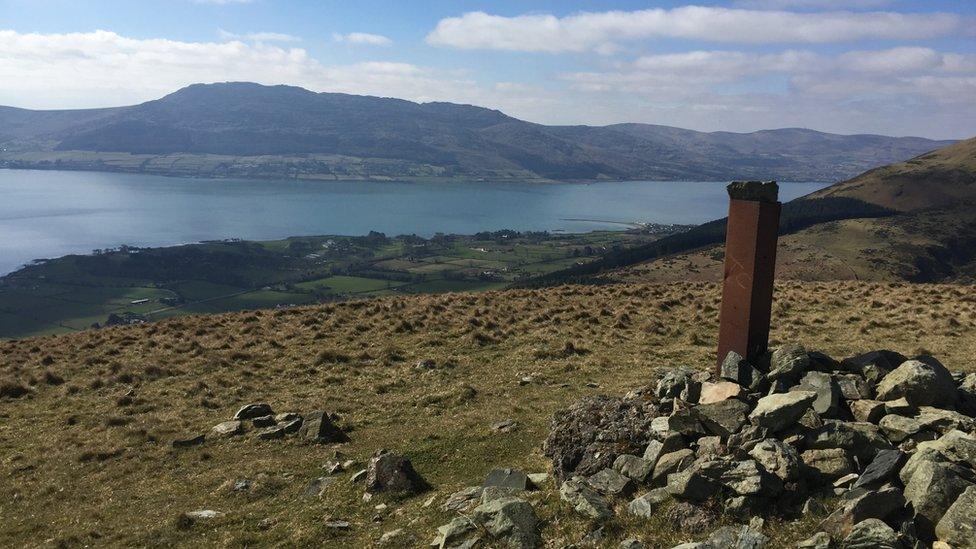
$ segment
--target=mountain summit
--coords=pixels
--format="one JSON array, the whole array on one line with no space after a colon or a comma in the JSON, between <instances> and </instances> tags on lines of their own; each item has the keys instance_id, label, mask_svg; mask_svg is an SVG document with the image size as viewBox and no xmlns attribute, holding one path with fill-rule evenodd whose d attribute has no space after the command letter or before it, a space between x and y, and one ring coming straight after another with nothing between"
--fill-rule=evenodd
<instances>
[{"instance_id":1,"label":"mountain summit","mask_svg":"<svg viewBox=\"0 0 976 549\"><path fill-rule=\"evenodd\" d=\"M11 167L112 170L201 176L345 178L436 177L503 179L593 180L605 179L706 180L761 177L785 180L837 180L952 143L911 137L895 138L873 135L842 136L801 129L768 130L750 133L702 132L645 124L620 124L608 126L546 126L522 121L492 109L448 103L416 103L399 99L315 92L292 86L267 86L251 83L194 84L162 98L134 106L104 109L39 111L0 107L0 166Z\"/></svg>"}]
</instances>

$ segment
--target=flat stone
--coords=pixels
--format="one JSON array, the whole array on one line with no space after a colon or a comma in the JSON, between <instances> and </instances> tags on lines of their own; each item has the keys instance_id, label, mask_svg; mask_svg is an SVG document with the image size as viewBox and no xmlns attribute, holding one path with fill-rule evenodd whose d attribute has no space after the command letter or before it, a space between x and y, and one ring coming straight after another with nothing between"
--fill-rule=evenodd
<instances>
[{"instance_id":1,"label":"flat stone","mask_svg":"<svg viewBox=\"0 0 976 549\"><path fill-rule=\"evenodd\" d=\"M817 398L817 393L806 391L796 391L787 393L770 395L760 398L755 407L749 416L750 421L755 425L766 428L774 432L779 431L791 425L802 416Z\"/></svg>"},{"instance_id":2,"label":"flat stone","mask_svg":"<svg viewBox=\"0 0 976 549\"><path fill-rule=\"evenodd\" d=\"M479 486L473 486L464 488L452 494L441 504L440 509L446 512L457 512L462 511L470 507L476 502L480 502L484 488Z\"/></svg>"},{"instance_id":3,"label":"flat stone","mask_svg":"<svg viewBox=\"0 0 976 549\"><path fill-rule=\"evenodd\" d=\"M798 479L800 467L799 456L794 448L775 438L771 438L761 441L747 454L755 459L765 470L785 481L792 481Z\"/></svg>"},{"instance_id":4,"label":"flat stone","mask_svg":"<svg viewBox=\"0 0 976 549\"><path fill-rule=\"evenodd\" d=\"M204 444L206 439L205 435L200 435L195 437L184 439L172 440L172 448L188 448L198 446Z\"/></svg>"},{"instance_id":5,"label":"flat stone","mask_svg":"<svg viewBox=\"0 0 976 549\"><path fill-rule=\"evenodd\" d=\"M742 357L731 350L723 361L720 370L720 378L724 380L730 381L749 389L753 389L757 387L765 380L765 376L757 369L750 364Z\"/></svg>"},{"instance_id":6,"label":"flat stone","mask_svg":"<svg viewBox=\"0 0 976 549\"><path fill-rule=\"evenodd\" d=\"M593 488L604 495L613 496L628 496L634 491L635 487L633 480L622 474L612 469L604 469L587 478L587 483Z\"/></svg>"},{"instance_id":7,"label":"flat stone","mask_svg":"<svg viewBox=\"0 0 976 549\"><path fill-rule=\"evenodd\" d=\"M866 487L879 486L892 478L896 478L897 474L908 457L902 451L895 449L879 451L874 459L863 472L855 483L853 487Z\"/></svg>"},{"instance_id":8,"label":"flat stone","mask_svg":"<svg viewBox=\"0 0 976 549\"><path fill-rule=\"evenodd\" d=\"M943 366L933 359L928 356L924 359L908 360L889 373L877 385L877 399L884 401L906 398L913 406L944 406L954 404L958 397L958 390L950 374Z\"/></svg>"},{"instance_id":9,"label":"flat stone","mask_svg":"<svg viewBox=\"0 0 976 549\"><path fill-rule=\"evenodd\" d=\"M241 435L244 433L244 426L242 421L233 420L235 421L225 421L214 426L211 430L208 436L210 438L223 438Z\"/></svg>"},{"instance_id":10,"label":"flat stone","mask_svg":"<svg viewBox=\"0 0 976 549\"><path fill-rule=\"evenodd\" d=\"M966 431L973 431L975 420L970 417L955 411L926 406L920 406L917 414L914 419L918 422L921 428L936 431L941 435L953 430Z\"/></svg>"},{"instance_id":11,"label":"flat stone","mask_svg":"<svg viewBox=\"0 0 976 549\"><path fill-rule=\"evenodd\" d=\"M252 423L255 427L259 428L263 428L273 426L277 423L273 415L264 416L253 418Z\"/></svg>"},{"instance_id":12,"label":"flat stone","mask_svg":"<svg viewBox=\"0 0 976 549\"><path fill-rule=\"evenodd\" d=\"M301 424L298 430L298 434L300 438L306 441L316 443L341 443L349 441L349 437L335 425L327 413L323 411L316 411L309 414Z\"/></svg>"},{"instance_id":13,"label":"flat stone","mask_svg":"<svg viewBox=\"0 0 976 549\"><path fill-rule=\"evenodd\" d=\"M677 451L661 456L656 465L652 477L654 482L659 484L664 482L669 474L680 472L692 464L695 458L694 452L689 449L682 449Z\"/></svg>"},{"instance_id":14,"label":"flat stone","mask_svg":"<svg viewBox=\"0 0 976 549\"><path fill-rule=\"evenodd\" d=\"M857 422L828 421L821 428L811 429L805 435L805 444L808 449L825 449L840 448L846 450L861 463L869 463L879 451L893 448L892 444L884 436L877 425Z\"/></svg>"},{"instance_id":15,"label":"flat stone","mask_svg":"<svg viewBox=\"0 0 976 549\"><path fill-rule=\"evenodd\" d=\"M831 545L831 537L825 532L818 532L811 537L797 543L796 547L799 549L830 549Z\"/></svg>"},{"instance_id":16,"label":"flat stone","mask_svg":"<svg viewBox=\"0 0 976 549\"><path fill-rule=\"evenodd\" d=\"M693 409L698 415L701 425L711 434L725 437L738 432L748 422L749 404L736 399L728 399L710 404L699 405Z\"/></svg>"},{"instance_id":17,"label":"flat stone","mask_svg":"<svg viewBox=\"0 0 976 549\"><path fill-rule=\"evenodd\" d=\"M699 421L698 415L691 409L682 409L674 412L669 416L661 416L653 419L651 425L652 429L657 433L661 435L672 432L674 432L684 435L700 435L705 433Z\"/></svg>"},{"instance_id":18,"label":"flat stone","mask_svg":"<svg viewBox=\"0 0 976 549\"><path fill-rule=\"evenodd\" d=\"M914 419L892 414L888 414L881 419L878 424L889 440L896 443L900 442L919 432L922 428L920 423Z\"/></svg>"},{"instance_id":19,"label":"flat stone","mask_svg":"<svg viewBox=\"0 0 976 549\"><path fill-rule=\"evenodd\" d=\"M862 399L848 402L849 407L856 421L862 422L877 423L887 413L885 403L874 400Z\"/></svg>"},{"instance_id":20,"label":"flat stone","mask_svg":"<svg viewBox=\"0 0 976 549\"><path fill-rule=\"evenodd\" d=\"M885 350L879 350L866 353L843 360L841 364L843 368L849 371L860 375L869 381L877 383L888 373L907 360L904 356L896 352Z\"/></svg>"},{"instance_id":21,"label":"flat stone","mask_svg":"<svg viewBox=\"0 0 976 549\"><path fill-rule=\"evenodd\" d=\"M844 375L835 375L834 379L841 392L842 397L848 401L855 401L859 400L872 399L874 395L874 385L857 374L848 374Z\"/></svg>"},{"instance_id":22,"label":"flat stone","mask_svg":"<svg viewBox=\"0 0 976 549\"><path fill-rule=\"evenodd\" d=\"M976 470L976 436L971 435L958 430L953 430L948 432L935 441L926 442L919 444L919 450L924 449L933 449L946 458L953 462L966 465L970 468Z\"/></svg>"},{"instance_id":23,"label":"flat stone","mask_svg":"<svg viewBox=\"0 0 976 549\"><path fill-rule=\"evenodd\" d=\"M636 538L627 538L618 545L618 549L646 549L646 545Z\"/></svg>"},{"instance_id":24,"label":"flat stone","mask_svg":"<svg viewBox=\"0 0 976 549\"><path fill-rule=\"evenodd\" d=\"M490 428L494 431L504 433L509 433L514 431L518 428L518 423L513 420L509 419L498 422L492 424Z\"/></svg>"},{"instance_id":25,"label":"flat stone","mask_svg":"<svg viewBox=\"0 0 976 549\"><path fill-rule=\"evenodd\" d=\"M907 416L913 415L918 412L916 406L909 402L907 398L902 397L897 399L886 401L884 402L885 408L885 414L893 414Z\"/></svg>"},{"instance_id":26,"label":"flat stone","mask_svg":"<svg viewBox=\"0 0 976 549\"><path fill-rule=\"evenodd\" d=\"M351 525L348 521L340 520L333 520L331 521L327 521L323 523L323 526L328 529L337 530L344 530L349 529Z\"/></svg>"},{"instance_id":27,"label":"flat stone","mask_svg":"<svg viewBox=\"0 0 976 549\"><path fill-rule=\"evenodd\" d=\"M192 520L208 520L218 518L224 515L225 513L213 510L205 510L197 510L184 513L184 516Z\"/></svg>"},{"instance_id":28,"label":"flat stone","mask_svg":"<svg viewBox=\"0 0 976 549\"><path fill-rule=\"evenodd\" d=\"M612 512L605 499L595 490L588 485L585 480L578 476L564 482L560 488L560 497L571 505L580 514L595 520L606 520L613 516Z\"/></svg>"},{"instance_id":29,"label":"flat stone","mask_svg":"<svg viewBox=\"0 0 976 549\"><path fill-rule=\"evenodd\" d=\"M505 469L495 469L490 472L483 484L483 488L492 486L508 488L525 491L531 488L530 481L525 473L514 469L507 468Z\"/></svg>"},{"instance_id":30,"label":"flat stone","mask_svg":"<svg viewBox=\"0 0 976 549\"><path fill-rule=\"evenodd\" d=\"M284 438L286 434L284 429L280 426L274 426L259 430L255 435L259 440L272 440Z\"/></svg>"},{"instance_id":31,"label":"flat stone","mask_svg":"<svg viewBox=\"0 0 976 549\"><path fill-rule=\"evenodd\" d=\"M782 480L763 469L753 458L739 461L730 462L722 460L715 460L700 464L700 469L703 475L717 482L741 496L753 496L770 497L778 495L783 489Z\"/></svg>"},{"instance_id":32,"label":"flat stone","mask_svg":"<svg viewBox=\"0 0 976 549\"><path fill-rule=\"evenodd\" d=\"M437 535L430 546L440 549L457 548L462 547L469 537L477 532L477 525L470 518L462 516L454 519L450 522L437 528Z\"/></svg>"},{"instance_id":33,"label":"flat stone","mask_svg":"<svg viewBox=\"0 0 976 549\"><path fill-rule=\"evenodd\" d=\"M266 416L272 416L275 414L269 404L265 403L251 403L240 408L233 418L235 420L248 420Z\"/></svg>"},{"instance_id":34,"label":"flat stone","mask_svg":"<svg viewBox=\"0 0 976 549\"><path fill-rule=\"evenodd\" d=\"M720 381L718 382L703 382L701 386L700 395L698 402L700 405L705 404L710 404L723 401L732 398L736 398L744 395L744 389L736 383L728 381Z\"/></svg>"},{"instance_id":35,"label":"flat stone","mask_svg":"<svg viewBox=\"0 0 976 549\"><path fill-rule=\"evenodd\" d=\"M969 486L960 494L938 522L935 531L937 538L954 548L963 549L971 549L976 548L976 486Z\"/></svg>"},{"instance_id":36,"label":"flat stone","mask_svg":"<svg viewBox=\"0 0 976 549\"><path fill-rule=\"evenodd\" d=\"M877 519L867 519L854 525L849 535L843 539L840 545L841 549L901 549L902 546L895 531L881 520Z\"/></svg>"},{"instance_id":37,"label":"flat stone","mask_svg":"<svg viewBox=\"0 0 976 549\"><path fill-rule=\"evenodd\" d=\"M637 483L643 483L649 479L653 470L653 465L642 458L633 455L625 454L617 457L613 465L614 470L631 479Z\"/></svg>"},{"instance_id":38,"label":"flat stone","mask_svg":"<svg viewBox=\"0 0 976 549\"><path fill-rule=\"evenodd\" d=\"M761 549L768 543L769 539L760 532L747 525L741 525L739 526L726 526L718 529L711 534L705 543L705 547L710 548L755 549Z\"/></svg>"},{"instance_id":39,"label":"flat stone","mask_svg":"<svg viewBox=\"0 0 976 549\"><path fill-rule=\"evenodd\" d=\"M304 491L304 495L311 498L320 497L330 485L334 484L336 479L333 477L317 477L319 478L312 479L306 487Z\"/></svg>"},{"instance_id":40,"label":"flat stone","mask_svg":"<svg viewBox=\"0 0 976 549\"><path fill-rule=\"evenodd\" d=\"M650 491L632 500L628 505L628 512L633 515L643 518L649 518L653 516L661 504L671 499L671 494L666 487L662 487Z\"/></svg>"}]
</instances>

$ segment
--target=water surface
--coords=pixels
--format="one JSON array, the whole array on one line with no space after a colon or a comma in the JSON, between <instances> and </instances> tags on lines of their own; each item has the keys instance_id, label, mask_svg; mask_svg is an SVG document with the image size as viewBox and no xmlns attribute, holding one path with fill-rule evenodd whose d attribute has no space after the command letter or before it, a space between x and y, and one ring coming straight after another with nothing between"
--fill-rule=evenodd
<instances>
[{"instance_id":1,"label":"water surface","mask_svg":"<svg viewBox=\"0 0 976 549\"><path fill-rule=\"evenodd\" d=\"M725 217L727 208L726 182L621 182L544 184L512 183L313 181L279 180L216 180L93 172L0 170L0 274L5 274L34 259L56 257L126 244L137 246L165 246L225 238L276 239L291 236L331 234L360 235L375 230L391 235L412 233L427 237L437 232L463 234L502 229L582 232L601 229L619 229L625 224L640 222L691 224ZM821 189L826 183L782 183L780 197L784 201Z\"/></svg>"}]
</instances>

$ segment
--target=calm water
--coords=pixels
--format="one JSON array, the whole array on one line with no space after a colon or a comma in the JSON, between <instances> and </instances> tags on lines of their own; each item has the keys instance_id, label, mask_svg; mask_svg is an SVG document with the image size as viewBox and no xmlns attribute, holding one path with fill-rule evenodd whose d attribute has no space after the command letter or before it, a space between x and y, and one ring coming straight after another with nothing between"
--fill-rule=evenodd
<instances>
[{"instance_id":1,"label":"calm water","mask_svg":"<svg viewBox=\"0 0 976 549\"><path fill-rule=\"evenodd\" d=\"M724 182L624 182L580 184L337 182L207 180L108 173L0 170L0 275L11 271L33 259L55 257L121 245L162 246L225 238L274 239L290 236L332 234L357 235L376 230L392 235L414 233L425 237L437 232L463 234L502 229L580 232L622 227L614 222L698 223L725 216L727 205ZM822 183L781 184L781 199L785 201L827 186Z\"/></svg>"}]
</instances>

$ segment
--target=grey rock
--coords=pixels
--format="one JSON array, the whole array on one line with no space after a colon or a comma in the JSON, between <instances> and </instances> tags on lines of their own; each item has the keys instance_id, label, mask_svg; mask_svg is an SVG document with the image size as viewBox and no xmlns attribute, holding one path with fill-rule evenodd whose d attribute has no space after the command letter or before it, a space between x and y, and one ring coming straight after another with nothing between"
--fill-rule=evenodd
<instances>
[{"instance_id":1,"label":"grey rock","mask_svg":"<svg viewBox=\"0 0 976 549\"><path fill-rule=\"evenodd\" d=\"M725 380L733 382L745 388L754 389L761 385L765 378L764 374L747 362L744 358L731 350L723 361L720 370L720 377Z\"/></svg>"},{"instance_id":2,"label":"grey rock","mask_svg":"<svg viewBox=\"0 0 976 549\"><path fill-rule=\"evenodd\" d=\"M409 459L392 453L381 453L370 459L367 469L366 482L366 491L373 492L418 493L430 488L428 484L414 469Z\"/></svg>"},{"instance_id":3,"label":"grey rock","mask_svg":"<svg viewBox=\"0 0 976 549\"><path fill-rule=\"evenodd\" d=\"M662 436L660 440L653 439L649 441L643 454L643 459L653 468L657 463L660 457L667 454L686 448L682 438L679 433L667 433Z\"/></svg>"},{"instance_id":4,"label":"grey rock","mask_svg":"<svg viewBox=\"0 0 976 549\"><path fill-rule=\"evenodd\" d=\"M789 383L799 378L807 369L810 365L810 359L806 350L803 346L794 344L789 344L778 347L771 355L770 362L770 369L767 377L771 380L783 379Z\"/></svg>"},{"instance_id":5,"label":"grey rock","mask_svg":"<svg viewBox=\"0 0 976 549\"><path fill-rule=\"evenodd\" d=\"M948 458L936 449L928 445L929 443L924 443L919 445L915 452L910 455L898 474L898 476L902 483L907 485L917 469L923 462L945 463L949 462Z\"/></svg>"},{"instance_id":6,"label":"grey rock","mask_svg":"<svg viewBox=\"0 0 976 549\"><path fill-rule=\"evenodd\" d=\"M683 449L661 456L656 465L652 477L655 483L660 483L664 482L669 474L679 472L685 469L691 465L695 458L694 452L689 449Z\"/></svg>"},{"instance_id":7,"label":"grey rock","mask_svg":"<svg viewBox=\"0 0 976 549\"><path fill-rule=\"evenodd\" d=\"M520 497L524 491L506 487L492 486L484 487L481 498L481 503L486 503L498 499L516 497Z\"/></svg>"},{"instance_id":8,"label":"grey rock","mask_svg":"<svg viewBox=\"0 0 976 549\"><path fill-rule=\"evenodd\" d=\"M842 367L846 370L860 375L869 381L877 383L888 373L907 360L904 356L896 352L884 350L880 350L867 353L846 359L842 363Z\"/></svg>"},{"instance_id":9,"label":"grey rock","mask_svg":"<svg viewBox=\"0 0 976 549\"><path fill-rule=\"evenodd\" d=\"M706 431L714 435L725 437L738 432L747 422L747 415L749 411L749 404L736 399L727 399L722 401L709 404L698 405L694 410L698 415L699 420Z\"/></svg>"},{"instance_id":10,"label":"grey rock","mask_svg":"<svg viewBox=\"0 0 976 549\"><path fill-rule=\"evenodd\" d=\"M854 492L845 500L822 522L821 527L835 539L845 539L851 532L855 525L869 519L885 519L902 510L905 505L905 499L900 490L893 487L889 487L875 491L862 490Z\"/></svg>"},{"instance_id":11,"label":"grey rock","mask_svg":"<svg viewBox=\"0 0 976 549\"><path fill-rule=\"evenodd\" d=\"M470 486L462 489L452 494L441 504L440 509L446 512L457 512L462 511L470 507L475 503L480 501L485 488L478 486Z\"/></svg>"},{"instance_id":12,"label":"grey rock","mask_svg":"<svg viewBox=\"0 0 976 549\"><path fill-rule=\"evenodd\" d=\"M684 369L668 370L659 380L655 389L655 395L659 398L679 398L682 392L685 390L688 383L693 382L691 371Z\"/></svg>"},{"instance_id":13,"label":"grey rock","mask_svg":"<svg viewBox=\"0 0 976 549\"><path fill-rule=\"evenodd\" d=\"M916 526L921 535L928 539L934 538L935 527L949 508L964 491L972 485L963 478L955 467L949 464L926 461L918 465L904 489L904 496L912 505L916 513Z\"/></svg>"},{"instance_id":14,"label":"grey rock","mask_svg":"<svg viewBox=\"0 0 976 549\"><path fill-rule=\"evenodd\" d=\"M901 544L895 531L880 519L868 519L854 525L849 535L840 544L841 549L901 549Z\"/></svg>"},{"instance_id":15,"label":"grey rock","mask_svg":"<svg viewBox=\"0 0 976 549\"><path fill-rule=\"evenodd\" d=\"M796 547L799 549L830 549L831 545L831 537L825 532L818 532L809 538L797 543Z\"/></svg>"},{"instance_id":16,"label":"grey rock","mask_svg":"<svg viewBox=\"0 0 976 549\"><path fill-rule=\"evenodd\" d=\"M305 497L316 498L321 496L329 486L335 482L335 477L320 477L311 480L303 492Z\"/></svg>"},{"instance_id":17,"label":"grey rock","mask_svg":"<svg viewBox=\"0 0 976 549\"><path fill-rule=\"evenodd\" d=\"M739 432L728 437L726 445L730 453L732 453L737 457L744 459L755 446L762 441L770 437L771 430L753 425L747 425Z\"/></svg>"},{"instance_id":18,"label":"grey rock","mask_svg":"<svg viewBox=\"0 0 976 549\"><path fill-rule=\"evenodd\" d=\"M472 514L472 519L488 532L491 537L504 543L507 547L525 549L531 549L537 547L541 541L538 530L537 520L533 507L526 501L516 498L502 498L483 504L475 509Z\"/></svg>"},{"instance_id":19,"label":"grey rock","mask_svg":"<svg viewBox=\"0 0 976 549\"><path fill-rule=\"evenodd\" d=\"M676 499L684 501L699 502L705 501L711 498L721 490L721 486L713 480L704 476L697 468L692 468L681 472L668 475L666 489L669 494Z\"/></svg>"},{"instance_id":20,"label":"grey rock","mask_svg":"<svg viewBox=\"0 0 976 549\"><path fill-rule=\"evenodd\" d=\"M965 415L955 411L926 406L920 406L918 409L918 415L914 418L919 424L921 428L936 431L941 435L953 430L966 431L972 431L974 426L974 419Z\"/></svg>"},{"instance_id":21,"label":"grey rock","mask_svg":"<svg viewBox=\"0 0 976 549\"><path fill-rule=\"evenodd\" d=\"M635 538L629 538L622 541L618 546L619 549L646 549L646 545Z\"/></svg>"},{"instance_id":22,"label":"grey rock","mask_svg":"<svg viewBox=\"0 0 976 549\"><path fill-rule=\"evenodd\" d=\"M628 512L633 515L643 518L649 518L654 515L657 510L662 504L670 499L671 495L666 487L655 489L633 499L628 505Z\"/></svg>"},{"instance_id":23,"label":"grey rock","mask_svg":"<svg viewBox=\"0 0 976 549\"><path fill-rule=\"evenodd\" d=\"M571 505L579 513L594 520L605 520L614 516L606 501L597 491L592 488L579 476L563 482L560 488L560 497Z\"/></svg>"},{"instance_id":24,"label":"grey rock","mask_svg":"<svg viewBox=\"0 0 976 549\"><path fill-rule=\"evenodd\" d=\"M834 375L835 381L841 392L842 397L846 400L852 401L872 399L874 395L874 384L855 374Z\"/></svg>"},{"instance_id":25,"label":"grey rock","mask_svg":"<svg viewBox=\"0 0 976 549\"><path fill-rule=\"evenodd\" d=\"M893 414L907 416L911 416L917 413L917 409L916 406L909 402L907 398L902 397L897 399L884 402L886 414Z\"/></svg>"},{"instance_id":26,"label":"grey rock","mask_svg":"<svg viewBox=\"0 0 976 549\"><path fill-rule=\"evenodd\" d=\"M172 440L172 448L188 448L198 446L204 444L206 439L206 435L200 435L195 437L184 439Z\"/></svg>"},{"instance_id":27,"label":"grey rock","mask_svg":"<svg viewBox=\"0 0 976 549\"><path fill-rule=\"evenodd\" d=\"M631 479L637 483L643 483L648 480L653 470L653 465L642 458L632 455L624 455L618 456L613 465L614 470Z\"/></svg>"},{"instance_id":28,"label":"grey rock","mask_svg":"<svg viewBox=\"0 0 976 549\"><path fill-rule=\"evenodd\" d=\"M253 426L259 428L263 428L273 426L277 423L273 415L268 415L266 416L257 417L252 420Z\"/></svg>"},{"instance_id":29,"label":"grey rock","mask_svg":"<svg viewBox=\"0 0 976 549\"><path fill-rule=\"evenodd\" d=\"M244 426L242 421L235 420L233 421L226 421L218 424L213 427L207 436L210 438L225 438L240 435L244 433Z\"/></svg>"},{"instance_id":30,"label":"grey rock","mask_svg":"<svg viewBox=\"0 0 976 549\"><path fill-rule=\"evenodd\" d=\"M938 539L949 544L955 549L976 549L976 486L969 486L956 498L955 502L951 505L937 524L935 532Z\"/></svg>"},{"instance_id":31,"label":"grey rock","mask_svg":"<svg viewBox=\"0 0 976 549\"><path fill-rule=\"evenodd\" d=\"M900 442L906 439L922 430L921 424L914 419L892 414L888 414L881 419L878 424L881 429L888 438L890 440L895 443Z\"/></svg>"},{"instance_id":32,"label":"grey rock","mask_svg":"<svg viewBox=\"0 0 976 549\"><path fill-rule=\"evenodd\" d=\"M705 433L698 416L693 409L687 408L675 411L669 416L662 416L655 418L652 422L651 426L654 432L661 436L671 432L676 432L683 435L689 435L693 436L700 435Z\"/></svg>"},{"instance_id":33,"label":"grey rock","mask_svg":"<svg viewBox=\"0 0 976 549\"><path fill-rule=\"evenodd\" d=\"M610 496L628 496L634 491L635 487L633 480L613 469L604 469L587 478L587 483L594 489L602 494Z\"/></svg>"},{"instance_id":34,"label":"grey rock","mask_svg":"<svg viewBox=\"0 0 976 549\"><path fill-rule=\"evenodd\" d=\"M803 473L807 478L816 483L828 484L854 471L854 467L847 450L840 448L830 448L826 449L816 449L804 451L801 455Z\"/></svg>"},{"instance_id":35,"label":"grey rock","mask_svg":"<svg viewBox=\"0 0 976 549\"><path fill-rule=\"evenodd\" d=\"M759 549L765 547L769 539L760 532L747 525L739 526L728 526L720 528L711 534L705 543L705 547L717 549L721 548L738 549Z\"/></svg>"},{"instance_id":36,"label":"grey rock","mask_svg":"<svg viewBox=\"0 0 976 549\"><path fill-rule=\"evenodd\" d=\"M929 357L906 361L884 377L877 386L877 399L884 401L906 398L914 406L930 405L942 406L954 404L958 397L958 390L949 373L942 365Z\"/></svg>"},{"instance_id":37,"label":"grey rock","mask_svg":"<svg viewBox=\"0 0 976 549\"><path fill-rule=\"evenodd\" d=\"M349 437L335 425L329 415L322 411L315 411L308 415L298 428L298 434L300 438L309 442L318 443L341 443L349 441Z\"/></svg>"},{"instance_id":38,"label":"grey rock","mask_svg":"<svg viewBox=\"0 0 976 549\"><path fill-rule=\"evenodd\" d=\"M249 420L265 416L272 416L275 414L269 404L265 403L251 403L240 408L233 418L235 420Z\"/></svg>"},{"instance_id":39,"label":"grey rock","mask_svg":"<svg viewBox=\"0 0 976 549\"><path fill-rule=\"evenodd\" d=\"M509 488L521 491L528 490L532 487L526 473L514 469L506 468L504 469L495 469L490 472L483 484L484 487L500 487Z\"/></svg>"},{"instance_id":40,"label":"grey rock","mask_svg":"<svg viewBox=\"0 0 976 549\"><path fill-rule=\"evenodd\" d=\"M878 426L869 423L828 421L822 427L808 431L805 438L805 444L808 449L823 449L840 448L846 450L861 463L869 463L879 451L893 448L892 444L884 437Z\"/></svg>"},{"instance_id":41,"label":"grey rock","mask_svg":"<svg viewBox=\"0 0 976 549\"><path fill-rule=\"evenodd\" d=\"M297 419L299 420L303 418L300 414L291 412L285 412L283 413L279 413L274 416L274 421L277 423L287 423Z\"/></svg>"},{"instance_id":42,"label":"grey rock","mask_svg":"<svg viewBox=\"0 0 976 549\"><path fill-rule=\"evenodd\" d=\"M816 393L816 398L812 405L813 410L822 417L829 418L836 418L840 417L841 392L839 386L829 374L821 372L807 372L797 386L790 390L801 391L810 391Z\"/></svg>"},{"instance_id":43,"label":"grey rock","mask_svg":"<svg viewBox=\"0 0 976 549\"><path fill-rule=\"evenodd\" d=\"M286 433L282 427L277 425L256 431L255 437L261 440L272 440L284 438Z\"/></svg>"},{"instance_id":44,"label":"grey rock","mask_svg":"<svg viewBox=\"0 0 976 549\"><path fill-rule=\"evenodd\" d=\"M210 520L224 516L225 513L218 511L205 509L203 510L197 510L184 513L183 516L191 520Z\"/></svg>"},{"instance_id":45,"label":"grey rock","mask_svg":"<svg viewBox=\"0 0 976 549\"><path fill-rule=\"evenodd\" d=\"M739 461L712 460L701 464L699 470L707 477L721 484L739 495L770 497L778 495L783 489L782 480L763 469L753 458Z\"/></svg>"},{"instance_id":46,"label":"grey rock","mask_svg":"<svg viewBox=\"0 0 976 549\"><path fill-rule=\"evenodd\" d=\"M933 449L952 462L966 465L970 468L976 470L976 436L970 435L958 430L951 430L937 440L920 444L918 449Z\"/></svg>"},{"instance_id":47,"label":"grey rock","mask_svg":"<svg viewBox=\"0 0 976 549\"><path fill-rule=\"evenodd\" d=\"M519 425L516 421L509 419L498 422L491 424L491 430L502 433L509 433L515 431Z\"/></svg>"},{"instance_id":48,"label":"grey rock","mask_svg":"<svg viewBox=\"0 0 976 549\"><path fill-rule=\"evenodd\" d=\"M885 403L875 400L861 399L863 400L852 401L848 403L853 416L856 421L863 422L876 423L887 413Z\"/></svg>"},{"instance_id":49,"label":"grey rock","mask_svg":"<svg viewBox=\"0 0 976 549\"><path fill-rule=\"evenodd\" d=\"M377 546L387 546L394 545L403 547L409 545L409 541L410 541L402 528L398 528L393 530L388 531L381 535L377 542Z\"/></svg>"},{"instance_id":50,"label":"grey rock","mask_svg":"<svg viewBox=\"0 0 976 549\"><path fill-rule=\"evenodd\" d=\"M437 535L430 546L440 549L457 548L462 546L466 539L477 532L477 526L472 520L467 517L459 517L454 519L450 522L437 528Z\"/></svg>"},{"instance_id":51,"label":"grey rock","mask_svg":"<svg viewBox=\"0 0 976 549\"><path fill-rule=\"evenodd\" d=\"M355 483L365 480L368 474L368 469L362 469L353 474L350 478L350 482Z\"/></svg>"},{"instance_id":52,"label":"grey rock","mask_svg":"<svg viewBox=\"0 0 976 549\"><path fill-rule=\"evenodd\" d=\"M549 482L551 475L548 473L543 472L541 473L531 473L527 475L533 487L538 488Z\"/></svg>"},{"instance_id":53,"label":"grey rock","mask_svg":"<svg viewBox=\"0 0 976 549\"><path fill-rule=\"evenodd\" d=\"M696 454L699 458L706 457L718 457L724 455L726 452L726 448L722 441L724 437L718 436L705 436L698 439L697 444Z\"/></svg>"},{"instance_id":54,"label":"grey rock","mask_svg":"<svg viewBox=\"0 0 976 549\"><path fill-rule=\"evenodd\" d=\"M854 488L879 486L895 477L908 457L904 453L896 449L880 451L854 484Z\"/></svg>"},{"instance_id":55,"label":"grey rock","mask_svg":"<svg viewBox=\"0 0 976 549\"><path fill-rule=\"evenodd\" d=\"M328 529L339 530L344 530L349 529L351 525L348 521L340 520L333 520L331 521L327 521L323 523L323 526Z\"/></svg>"},{"instance_id":56,"label":"grey rock","mask_svg":"<svg viewBox=\"0 0 976 549\"><path fill-rule=\"evenodd\" d=\"M798 454L794 448L775 438L762 440L747 454L753 458L767 471L785 481L792 481L797 479L800 471L800 462Z\"/></svg>"},{"instance_id":57,"label":"grey rock","mask_svg":"<svg viewBox=\"0 0 976 549\"><path fill-rule=\"evenodd\" d=\"M755 426L763 427L775 432L790 426L801 417L817 398L817 392L797 391L788 393L770 395L760 398L755 407L748 417Z\"/></svg>"}]
</instances>

